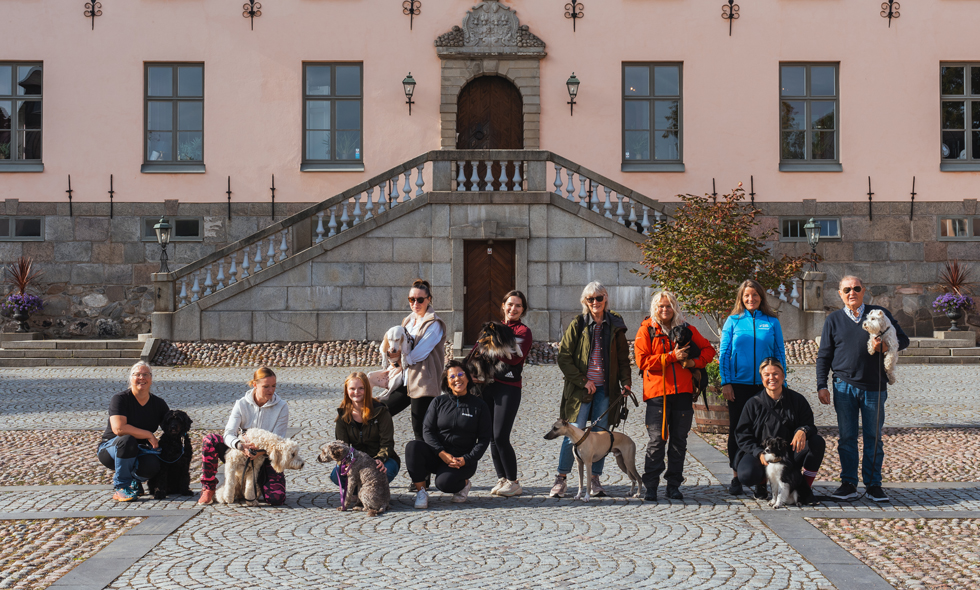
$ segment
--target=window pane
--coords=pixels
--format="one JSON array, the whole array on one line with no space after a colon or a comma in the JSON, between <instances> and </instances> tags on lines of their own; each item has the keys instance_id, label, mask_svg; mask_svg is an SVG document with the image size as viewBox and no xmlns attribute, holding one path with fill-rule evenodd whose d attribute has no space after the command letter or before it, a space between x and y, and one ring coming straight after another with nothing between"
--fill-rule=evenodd
<instances>
[{"instance_id":1,"label":"window pane","mask_svg":"<svg viewBox=\"0 0 980 590\"><path fill-rule=\"evenodd\" d=\"M360 150L360 135L359 131L338 131L336 139L336 155L338 160L355 160L355 154L359 156Z\"/></svg>"},{"instance_id":2,"label":"window pane","mask_svg":"<svg viewBox=\"0 0 980 590\"><path fill-rule=\"evenodd\" d=\"M784 160L800 160L805 159L805 131L782 132L781 157Z\"/></svg>"},{"instance_id":3,"label":"window pane","mask_svg":"<svg viewBox=\"0 0 980 590\"><path fill-rule=\"evenodd\" d=\"M781 101L781 129L805 129L805 101Z\"/></svg>"},{"instance_id":4,"label":"window pane","mask_svg":"<svg viewBox=\"0 0 980 590\"><path fill-rule=\"evenodd\" d=\"M183 161L201 161L203 158L203 134L197 130L190 132L180 132L177 134L178 138L178 160Z\"/></svg>"},{"instance_id":5,"label":"window pane","mask_svg":"<svg viewBox=\"0 0 980 590\"><path fill-rule=\"evenodd\" d=\"M958 67L941 67L941 95L964 95L964 67L956 66Z\"/></svg>"},{"instance_id":6,"label":"window pane","mask_svg":"<svg viewBox=\"0 0 980 590\"><path fill-rule=\"evenodd\" d=\"M19 142L19 157L22 159L41 159L41 131L28 131L19 133L20 144Z\"/></svg>"},{"instance_id":7,"label":"window pane","mask_svg":"<svg viewBox=\"0 0 980 590\"><path fill-rule=\"evenodd\" d=\"M41 237L41 219L15 219L14 221L16 237Z\"/></svg>"},{"instance_id":8,"label":"window pane","mask_svg":"<svg viewBox=\"0 0 980 590\"><path fill-rule=\"evenodd\" d=\"M11 129L12 123L12 101L0 101L0 130L7 130Z\"/></svg>"},{"instance_id":9,"label":"window pane","mask_svg":"<svg viewBox=\"0 0 980 590\"><path fill-rule=\"evenodd\" d=\"M348 100L340 101L336 101L336 129L360 129L360 101L352 101Z\"/></svg>"},{"instance_id":10,"label":"window pane","mask_svg":"<svg viewBox=\"0 0 980 590\"><path fill-rule=\"evenodd\" d=\"M971 94L975 96L980 95L980 67L971 67Z\"/></svg>"},{"instance_id":11,"label":"window pane","mask_svg":"<svg viewBox=\"0 0 980 590\"><path fill-rule=\"evenodd\" d=\"M943 159L965 159L965 133L961 131L943 131L942 136L942 155Z\"/></svg>"},{"instance_id":12,"label":"window pane","mask_svg":"<svg viewBox=\"0 0 980 590\"><path fill-rule=\"evenodd\" d=\"M178 103L178 130L184 130L199 131L203 129L203 102L199 101L182 101Z\"/></svg>"},{"instance_id":13,"label":"window pane","mask_svg":"<svg viewBox=\"0 0 980 590\"><path fill-rule=\"evenodd\" d=\"M806 94L805 85L805 66L784 66L781 68L782 74L782 82L781 96L803 96Z\"/></svg>"},{"instance_id":14,"label":"window pane","mask_svg":"<svg viewBox=\"0 0 980 590\"><path fill-rule=\"evenodd\" d=\"M966 237L966 220L954 218L955 219L941 219L940 226L940 233L941 237Z\"/></svg>"},{"instance_id":15,"label":"window pane","mask_svg":"<svg viewBox=\"0 0 980 590\"><path fill-rule=\"evenodd\" d=\"M658 160L675 160L679 159L679 140L677 131L667 130L669 131L659 131L655 133L655 158Z\"/></svg>"},{"instance_id":16,"label":"window pane","mask_svg":"<svg viewBox=\"0 0 980 590\"><path fill-rule=\"evenodd\" d=\"M972 129L980 129L980 100L972 102L971 108L972 106Z\"/></svg>"},{"instance_id":17,"label":"window pane","mask_svg":"<svg viewBox=\"0 0 980 590\"><path fill-rule=\"evenodd\" d=\"M625 69L624 92L626 96L650 96L649 81L649 68L645 66L627 66Z\"/></svg>"},{"instance_id":18,"label":"window pane","mask_svg":"<svg viewBox=\"0 0 980 590\"><path fill-rule=\"evenodd\" d=\"M172 96L173 90L172 76L173 74L173 68L169 67L148 67L147 71L148 81L148 96Z\"/></svg>"},{"instance_id":19,"label":"window pane","mask_svg":"<svg viewBox=\"0 0 980 590\"><path fill-rule=\"evenodd\" d=\"M835 103L830 101L811 101L811 127L814 129L835 129Z\"/></svg>"},{"instance_id":20,"label":"window pane","mask_svg":"<svg viewBox=\"0 0 980 590\"><path fill-rule=\"evenodd\" d=\"M148 130L155 130L168 131L172 129L173 119L173 103L168 101L165 102L155 101L148 103Z\"/></svg>"},{"instance_id":21,"label":"window pane","mask_svg":"<svg viewBox=\"0 0 980 590\"><path fill-rule=\"evenodd\" d=\"M648 130L650 127L650 105L648 101L631 100L625 102L625 128L628 130Z\"/></svg>"},{"instance_id":22,"label":"window pane","mask_svg":"<svg viewBox=\"0 0 980 590\"><path fill-rule=\"evenodd\" d=\"M811 150L812 158L816 160L830 160L835 158L835 131L814 131L812 135L812 143Z\"/></svg>"},{"instance_id":23,"label":"window pane","mask_svg":"<svg viewBox=\"0 0 980 590\"><path fill-rule=\"evenodd\" d=\"M308 131L307 134L306 158L309 160L330 160L330 131Z\"/></svg>"},{"instance_id":24,"label":"window pane","mask_svg":"<svg viewBox=\"0 0 980 590\"><path fill-rule=\"evenodd\" d=\"M308 66L306 69L307 87L305 92L309 95L331 95L330 88L331 66Z\"/></svg>"},{"instance_id":25,"label":"window pane","mask_svg":"<svg viewBox=\"0 0 980 590\"><path fill-rule=\"evenodd\" d=\"M361 94L360 89L360 66L337 66L336 71L337 95L352 96L357 96Z\"/></svg>"},{"instance_id":26,"label":"window pane","mask_svg":"<svg viewBox=\"0 0 980 590\"><path fill-rule=\"evenodd\" d=\"M13 70L12 66L4 66L0 65L0 95L8 96L12 94L12 82ZM2 221L0 221L0 225L2 225Z\"/></svg>"},{"instance_id":27,"label":"window pane","mask_svg":"<svg viewBox=\"0 0 980 590\"><path fill-rule=\"evenodd\" d=\"M331 101L307 101L307 129L330 129L330 107Z\"/></svg>"},{"instance_id":28,"label":"window pane","mask_svg":"<svg viewBox=\"0 0 980 590\"><path fill-rule=\"evenodd\" d=\"M838 220L834 219L835 220L819 220L820 228L820 237L839 237L840 235L838 227Z\"/></svg>"},{"instance_id":29,"label":"window pane","mask_svg":"<svg viewBox=\"0 0 980 590\"><path fill-rule=\"evenodd\" d=\"M625 160L650 160L650 136L649 132L643 131L627 131L625 134Z\"/></svg>"},{"instance_id":30,"label":"window pane","mask_svg":"<svg viewBox=\"0 0 980 590\"><path fill-rule=\"evenodd\" d=\"M156 235L153 226L159 223L159 219L155 218L150 218L144 219L144 228L143 237L151 237L155 239ZM172 225L173 225L170 219L166 221Z\"/></svg>"},{"instance_id":31,"label":"window pane","mask_svg":"<svg viewBox=\"0 0 980 590\"><path fill-rule=\"evenodd\" d=\"M200 221L196 219L178 219L173 222L175 237L194 238L200 236Z\"/></svg>"},{"instance_id":32,"label":"window pane","mask_svg":"<svg viewBox=\"0 0 980 590\"><path fill-rule=\"evenodd\" d=\"M148 131L147 152L147 161L173 161L172 151L173 132Z\"/></svg>"},{"instance_id":33,"label":"window pane","mask_svg":"<svg viewBox=\"0 0 980 590\"><path fill-rule=\"evenodd\" d=\"M6 160L11 158L11 131L0 131L0 160Z\"/></svg>"},{"instance_id":34,"label":"window pane","mask_svg":"<svg viewBox=\"0 0 980 590\"><path fill-rule=\"evenodd\" d=\"M655 110L654 129L678 129L678 115L679 101L655 101Z\"/></svg>"},{"instance_id":35,"label":"window pane","mask_svg":"<svg viewBox=\"0 0 980 590\"><path fill-rule=\"evenodd\" d=\"M41 95L42 83L42 71L40 66L18 66L18 83L17 95Z\"/></svg>"},{"instance_id":36,"label":"window pane","mask_svg":"<svg viewBox=\"0 0 980 590\"><path fill-rule=\"evenodd\" d=\"M964 101L942 101L942 129L964 129Z\"/></svg>"},{"instance_id":37,"label":"window pane","mask_svg":"<svg viewBox=\"0 0 980 590\"><path fill-rule=\"evenodd\" d=\"M185 67L178 67L178 95L186 97L198 97L203 96L203 68L199 66L189 66Z\"/></svg>"},{"instance_id":38,"label":"window pane","mask_svg":"<svg viewBox=\"0 0 980 590\"><path fill-rule=\"evenodd\" d=\"M36 100L31 101L18 101L18 129L41 130L41 102Z\"/></svg>"},{"instance_id":39,"label":"window pane","mask_svg":"<svg viewBox=\"0 0 980 590\"><path fill-rule=\"evenodd\" d=\"M803 229L803 222L800 220L783 220L782 234L783 238L797 238L804 237L805 233Z\"/></svg>"},{"instance_id":40,"label":"window pane","mask_svg":"<svg viewBox=\"0 0 980 590\"><path fill-rule=\"evenodd\" d=\"M0 218L0 237L10 237L10 218Z\"/></svg>"},{"instance_id":41,"label":"window pane","mask_svg":"<svg viewBox=\"0 0 980 590\"><path fill-rule=\"evenodd\" d=\"M811 80L811 87L810 96L833 96L836 94L835 73L836 68L832 66L812 66L810 70Z\"/></svg>"},{"instance_id":42,"label":"window pane","mask_svg":"<svg viewBox=\"0 0 980 590\"><path fill-rule=\"evenodd\" d=\"M679 89L679 68L675 66L658 66L654 68L654 86L655 94L659 96L676 96L680 94Z\"/></svg>"},{"instance_id":43,"label":"window pane","mask_svg":"<svg viewBox=\"0 0 980 590\"><path fill-rule=\"evenodd\" d=\"M980 131L973 131L972 134L972 159L976 160L980 158ZM1 153L0 157L2 157Z\"/></svg>"}]
</instances>

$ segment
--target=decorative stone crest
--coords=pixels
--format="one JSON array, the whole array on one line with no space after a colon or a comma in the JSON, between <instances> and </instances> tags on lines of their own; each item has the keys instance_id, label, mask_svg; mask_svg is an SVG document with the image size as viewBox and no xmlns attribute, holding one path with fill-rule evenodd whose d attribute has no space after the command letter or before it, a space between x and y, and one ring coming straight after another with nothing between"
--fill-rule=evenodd
<instances>
[{"instance_id":1,"label":"decorative stone crest","mask_svg":"<svg viewBox=\"0 0 980 590\"><path fill-rule=\"evenodd\" d=\"M438 37L435 43L436 47L445 48L465 48L465 52L498 53L506 53L535 48L540 52L546 44L539 38L530 32L528 26L520 24L515 11L495 0L487 0L476 5L463 17L462 26L454 26L451 31Z\"/></svg>"}]
</instances>

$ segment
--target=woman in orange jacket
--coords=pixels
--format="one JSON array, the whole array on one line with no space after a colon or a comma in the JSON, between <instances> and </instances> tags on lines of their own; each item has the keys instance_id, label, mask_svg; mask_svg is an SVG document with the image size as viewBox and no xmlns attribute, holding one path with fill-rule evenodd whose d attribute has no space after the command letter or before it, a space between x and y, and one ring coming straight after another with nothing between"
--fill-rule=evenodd
<instances>
[{"instance_id":1,"label":"woman in orange jacket","mask_svg":"<svg viewBox=\"0 0 980 590\"><path fill-rule=\"evenodd\" d=\"M665 468L665 446L666 450L666 498L683 500L679 487L683 480L683 465L687 447L687 439L693 420L693 380L691 370L704 368L715 355L714 347L692 326L688 325L675 296L665 290L654 294L651 301L650 317L643 321L636 336L634 349L637 366L643 373L643 397L647 405L645 421L650 439L646 452L643 482L646 488L645 501L656 501L660 478ZM686 325L692 332L692 343L700 349L700 355L695 358L689 355L689 345L681 348L670 339L671 329Z\"/></svg>"}]
</instances>

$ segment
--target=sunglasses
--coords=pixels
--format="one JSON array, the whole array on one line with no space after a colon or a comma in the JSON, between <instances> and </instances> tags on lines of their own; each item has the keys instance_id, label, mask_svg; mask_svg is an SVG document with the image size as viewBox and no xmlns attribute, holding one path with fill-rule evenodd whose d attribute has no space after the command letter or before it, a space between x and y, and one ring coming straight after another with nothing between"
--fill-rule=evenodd
<instances>
[{"instance_id":1,"label":"sunglasses","mask_svg":"<svg viewBox=\"0 0 980 590\"><path fill-rule=\"evenodd\" d=\"M604 300L604 296L602 295L596 295L598 296L590 297L586 297L586 301L591 304L591 303L596 302L602 303Z\"/></svg>"},{"instance_id":2,"label":"sunglasses","mask_svg":"<svg viewBox=\"0 0 980 590\"><path fill-rule=\"evenodd\" d=\"M460 373L448 374L447 375L448 379L456 379L461 378L466 376L466 374L461 372Z\"/></svg>"},{"instance_id":3,"label":"sunglasses","mask_svg":"<svg viewBox=\"0 0 980 590\"><path fill-rule=\"evenodd\" d=\"M860 286L855 286L853 287L843 287L841 290L844 295L849 294L852 290L856 293L860 293L862 291L862 287Z\"/></svg>"},{"instance_id":4,"label":"sunglasses","mask_svg":"<svg viewBox=\"0 0 980 590\"><path fill-rule=\"evenodd\" d=\"M427 299L427 297L408 297L408 301L411 305L412 303L423 304Z\"/></svg>"}]
</instances>

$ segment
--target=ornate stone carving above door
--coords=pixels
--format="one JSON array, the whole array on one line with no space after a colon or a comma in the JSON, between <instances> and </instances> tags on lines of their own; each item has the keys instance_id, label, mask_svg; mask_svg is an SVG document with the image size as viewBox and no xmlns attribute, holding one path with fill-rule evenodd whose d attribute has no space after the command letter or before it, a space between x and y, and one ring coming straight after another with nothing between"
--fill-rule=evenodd
<instances>
[{"instance_id":1,"label":"ornate stone carving above door","mask_svg":"<svg viewBox=\"0 0 980 590\"><path fill-rule=\"evenodd\" d=\"M454 26L451 31L437 38L435 43L439 55L478 54L519 54L540 55L544 53L545 43L531 32L527 25L520 25L516 12L509 7L494 0L488 0L475 5L464 17L461 26Z\"/></svg>"}]
</instances>

